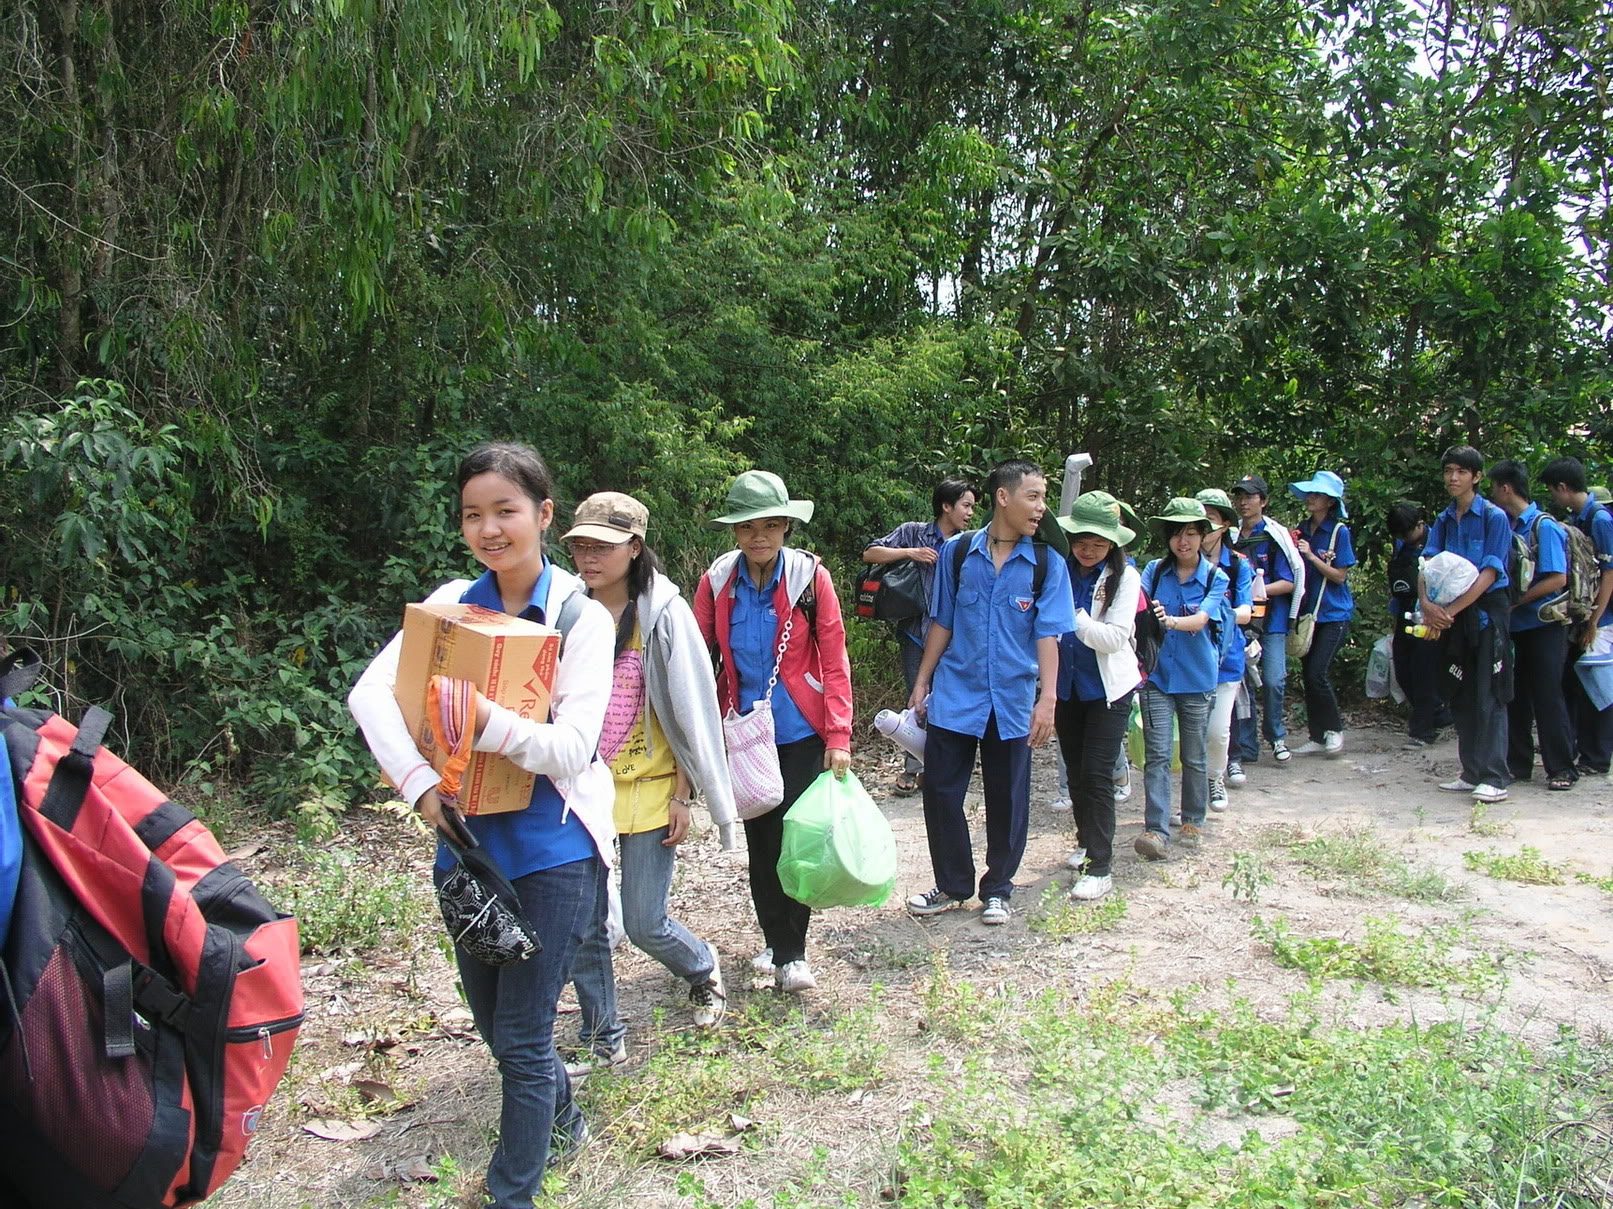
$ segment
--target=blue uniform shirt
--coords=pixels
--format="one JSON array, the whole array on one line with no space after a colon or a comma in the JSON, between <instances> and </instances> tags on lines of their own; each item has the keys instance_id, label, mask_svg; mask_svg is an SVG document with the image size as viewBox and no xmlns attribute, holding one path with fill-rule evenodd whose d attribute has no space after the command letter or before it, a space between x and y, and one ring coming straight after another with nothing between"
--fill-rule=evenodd
<instances>
[{"instance_id":1,"label":"blue uniform shirt","mask_svg":"<svg viewBox=\"0 0 1613 1209\"><path fill-rule=\"evenodd\" d=\"M1043 637L1057 637L1075 628L1070 577L1063 558L1048 549L1046 575L1039 599L1031 597L1037 556L1030 537L1021 537L999 572L989 553L988 530L983 528L973 533L955 591L951 572L954 546L964 535L955 535L942 547L932 595L931 618L951 631L950 641L934 671L929 719L942 728L982 738L993 713L1000 739L1028 737L1038 678L1037 642Z\"/></svg>"},{"instance_id":2,"label":"blue uniform shirt","mask_svg":"<svg viewBox=\"0 0 1613 1209\"><path fill-rule=\"evenodd\" d=\"M777 656L778 620L774 604L774 596L783 568L783 558L777 557L768 583L761 590L755 586L742 557L738 565L730 624L730 643L738 679L737 704L742 712L749 712L753 703L765 698ZM795 703L782 679L772 689L771 700L776 744L782 745L811 737L815 732ZM810 636L792 631L790 644L809 641Z\"/></svg>"},{"instance_id":3,"label":"blue uniform shirt","mask_svg":"<svg viewBox=\"0 0 1613 1209\"><path fill-rule=\"evenodd\" d=\"M1531 503L1512 524L1513 531L1526 539L1535 553L1535 575L1530 587L1544 575L1564 573L1568 571L1566 536L1561 526L1543 513L1537 505ZM1548 624L1561 624L1542 621L1539 616L1540 606L1552 598L1547 597L1513 609L1510 618L1510 630L1515 633L1536 629Z\"/></svg>"},{"instance_id":4,"label":"blue uniform shirt","mask_svg":"<svg viewBox=\"0 0 1613 1209\"><path fill-rule=\"evenodd\" d=\"M1243 679L1246 663L1245 638L1235 619L1235 610L1252 602L1253 572L1248 558L1237 558L1224 540L1218 552L1218 564L1229 579L1229 591L1223 603L1221 623L1224 628L1223 655L1218 670L1217 683L1236 683Z\"/></svg>"},{"instance_id":5,"label":"blue uniform shirt","mask_svg":"<svg viewBox=\"0 0 1613 1209\"><path fill-rule=\"evenodd\" d=\"M1609 515L1607 508L1593 498L1588 496L1585 506L1573 519L1573 523L1590 537L1596 554L1599 568L1603 573L1613 569L1613 516ZM1609 606L1598 624L1604 627L1613 623L1613 606Z\"/></svg>"},{"instance_id":6,"label":"blue uniform shirt","mask_svg":"<svg viewBox=\"0 0 1613 1209\"><path fill-rule=\"evenodd\" d=\"M1081 641L1073 629L1060 637L1060 655L1057 693L1060 700L1097 701L1107 698L1095 652ZM1075 614L1085 608L1091 615L1097 581L1104 567L1101 563L1087 572L1072 555L1067 560Z\"/></svg>"},{"instance_id":7,"label":"blue uniform shirt","mask_svg":"<svg viewBox=\"0 0 1613 1209\"><path fill-rule=\"evenodd\" d=\"M1354 610L1353 593L1348 580L1342 584L1331 583L1313 566L1307 565L1307 580L1301 615L1308 613L1314 608L1317 594L1327 586L1316 621L1322 623L1350 620ZM1341 522L1335 514L1330 514L1313 533L1308 518L1301 526L1301 535L1311 546L1313 553L1324 558L1331 542L1334 556L1330 566L1346 569L1357 564L1349 527ZM1338 537L1334 542L1335 529Z\"/></svg>"},{"instance_id":8,"label":"blue uniform shirt","mask_svg":"<svg viewBox=\"0 0 1613 1209\"><path fill-rule=\"evenodd\" d=\"M926 548L938 551L946 539L941 534L938 523L933 520L929 522L904 522L883 537L869 543L867 547L898 548ZM928 631L929 621L927 615L901 622L897 632L904 638L922 647ZM926 599L933 594L933 581L937 564L919 563L920 580Z\"/></svg>"},{"instance_id":9,"label":"blue uniform shirt","mask_svg":"<svg viewBox=\"0 0 1613 1209\"><path fill-rule=\"evenodd\" d=\"M1267 533L1268 527L1274 523L1263 517L1255 526L1248 539L1240 539L1237 544L1240 551L1249 558L1253 569L1263 570L1265 582L1269 586L1279 581L1293 582L1294 571L1282 549ZM1286 594L1269 599L1264 632L1274 635L1287 633L1290 627L1291 595Z\"/></svg>"},{"instance_id":10,"label":"blue uniform shirt","mask_svg":"<svg viewBox=\"0 0 1613 1209\"><path fill-rule=\"evenodd\" d=\"M1472 505L1458 520L1454 502L1441 512L1430 529L1422 557L1427 558L1446 551L1458 554L1481 570L1488 568L1495 570L1496 578L1489 591L1506 588L1510 583L1508 568L1512 546L1511 520L1502 509L1480 496L1475 495ZM1489 624L1488 612L1481 610L1479 616L1481 629Z\"/></svg>"},{"instance_id":11,"label":"blue uniform shirt","mask_svg":"<svg viewBox=\"0 0 1613 1209\"><path fill-rule=\"evenodd\" d=\"M527 809L465 818L466 825L498 868L511 880L541 870L596 856L595 844L580 819L574 814L566 814L564 801L549 776L537 775ZM488 570L461 595L461 603L478 605L493 611L505 611L495 574ZM543 605L548 599L552 568L547 559L522 617L545 624ZM445 844L439 844L436 865L441 870L451 869L456 861Z\"/></svg>"},{"instance_id":12,"label":"blue uniform shirt","mask_svg":"<svg viewBox=\"0 0 1613 1209\"><path fill-rule=\"evenodd\" d=\"M1209 625L1196 632L1168 629L1164 635L1157 663L1148 681L1155 689L1172 694L1205 693L1215 691L1219 661ZM1162 604L1168 616L1187 617L1201 610L1216 618L1228 589L1228 578L1201 555L1198 567L1186 583L1180 581L1172 565L1156 558L1148 564L1142 575L1143 588L1151 602Z\"/></svg>"}]
</instances>

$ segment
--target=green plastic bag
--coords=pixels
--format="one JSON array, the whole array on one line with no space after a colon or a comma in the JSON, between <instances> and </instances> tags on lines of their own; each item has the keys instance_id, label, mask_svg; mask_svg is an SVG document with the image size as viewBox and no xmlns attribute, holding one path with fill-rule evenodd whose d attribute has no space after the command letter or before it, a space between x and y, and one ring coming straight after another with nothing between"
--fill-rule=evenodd
<instances>
[{"instance_id":1,"label":"green plastic bag","mask_svg":"<svg viewBox=\"0 0 1613 1209\"><path fill-rule=\"evenodd\" d=\"M804 791L785 815L778 872L784 893L810 907L883 906L893 889L897 868L896 845L888 822L855 775L848 773L842 781L826 770Z\"/></svg>"},{"instance_id":2,"label":"green plastic bag","mask_svg":"<svg viewBox=\"0 0 1613 1209\"><path fill-rule=\"evenodd\" d=\"M1129 760L1133 766L1139 769L1145 767L1145 736L1141 716L1139 701L1134 697L1131 708L1126 739L1126 746ZM1179 726L1173 714L1172 723L1173 740L1171 770L1176 773L1181 772Z\"/></svg>"}]
</instances>

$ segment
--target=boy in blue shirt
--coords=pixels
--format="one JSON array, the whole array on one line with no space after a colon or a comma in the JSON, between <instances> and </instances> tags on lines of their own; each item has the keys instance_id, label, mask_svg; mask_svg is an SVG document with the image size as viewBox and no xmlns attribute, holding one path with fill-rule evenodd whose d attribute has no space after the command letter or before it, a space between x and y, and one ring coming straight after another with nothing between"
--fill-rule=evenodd
<instances>
[{"instance_id":1,"label":"boy in blue shirt","mask_svg":"<svg viewBox=\"0 0 1613 1209\"><path fill-rule=\"evenodd\" d=\"M987 839L986 868L979 884L983 924L998 925L1008 922L1013 879L1024 853L1029 813L1030 747L1043 745L1053 734L1060 635L1076 628L1072 592L1065 559L1032 541L1047 507L1047 483L1042 471L1027 461L1011 460L996 465L985 483L985 497L995 508L987 528L953 536L940 550L931 603L931 624L909 705L924 715L928 698L923 808L936 888L909 899L909 912L924 917L962 904L976 892L973 849L963 806L978 750L984 791ZM954 575L959 542L968 543L962 565Z\"/></svg>"},{"instance_id":2,"label":"boy in blue shirt","mask_svg":"<svg viewBox=\"0 0 1613 1209\"><path fill-rule=\"evenodd\" d=\"M1232 756L1227 769L1227 783L1235 787L1245 782L1244 764L1258 761L1261 728L1279 764L1291 760L1284 720L1287 662L1287 637L1299 598L1294 595L1297 583L1303 592L1304 570L1289 530L1279 521L1265 517L1270 488L1262 476L1252 475L1237 481L1230 494L1241 523L1233 545L1250 560L1252 571L1260 574L1268 600L1260 637L1259 665L1261 684L1258 700L1251 699L1251 716L1235 721Z\"/></svg>"},{"instance_id":3,"label":"boy in blue shirt","mask_svg":"<svg viewBox=\"0 0 1613 1209\"><path fill-rule=\"evenodd\" d=\"M1507 705L1512 695L1507 589L1512 540L1511 523L1505 512L1476 493L1483 474L1482 455L1471 446L1454 446L1443 453L1441 477L1453 503L1436 518L1424 549L1425 559L1447 550L1471 562L1479 571L1473 584L1456 599L1441 606L1429 599L1425 582L1419 577L1419 595L1425 622L1440 634L1442 672L1457 731L1461 770L1459 778L1439 785L1444 791L1468 794L1484 804L1507 799Z\"/></svg>"},{"instance_id":4,"label":"boy in blue shirt","mask_svg":"<svg viewBox=\"0 0 1613 1209\"><path fill-rule=\"evenodd\" d=\"M1608 603L1613 594L1613 516L1588 490L1583 463L1574 458L1559 458L1546 465L1541 476L1557 506L1567 511L1569 522L1590 538L1601 573L1593 612L1577 633L1570 633L1563 680L1572 736L1577 753L1577 771L1582 775L1607 775L1613 754L1613 707L1598 712L1573 667L1581 655L1613 652L1613 610Z\"/></svg>"},{"instance_id":5,"label":"boy in blue shirt","mask_svg":"<svg viewBox=\"0 0 1613 1209\"><path fill-rule=\"evenodd\" d=\"M1567 650L1567 619L1564 598L1567 585L1567 538L1560 524L1543 513L1529 497L1527 469L1517 460L1504 459L1489 470L1490 497L1511 519L1513 532L1523 538L1534 556L1534 576L1513 605L1510 618L1514 663L1514 694L1509 707L1507 763L1512 780L1529 780L1532 775L1535 754L1534 731L1538 727L1540 757L1546 773L1548 790L1569 791L1577 780L1561 673ZM1542 605L1555 615L1541 616Z\"/></svg>"}]
</instances>

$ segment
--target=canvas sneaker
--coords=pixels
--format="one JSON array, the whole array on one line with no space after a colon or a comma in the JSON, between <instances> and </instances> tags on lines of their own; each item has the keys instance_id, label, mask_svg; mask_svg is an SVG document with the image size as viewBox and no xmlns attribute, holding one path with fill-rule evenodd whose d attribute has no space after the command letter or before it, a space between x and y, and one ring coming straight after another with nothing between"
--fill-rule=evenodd
<instances>
[{"instance_id":1,"label":"canvas sneaker","mask_svg":"<svg viewBox=\"0 0 1613 1209\"><path fill-rule=\"evenodd\" d=\"M1070 891L1069 896L1072 901L1091 901L1104 897L1112 891L1113 883L1111 874L1099 877L1088 875L1084 875L1075 882Z\"/></svg>"},{"instance_id":2,"label":"canvas sneaker","mask_svg":"<svg viewBox=\"0 0 1613 1209\"><path fill-rule=\"evenodd\" d=\"M1465 794L1473 791L1478 787L1460 778L1447 782L1441 783L1437 786L1442 791Z\"/></svg>"},{"instance_id":3,"label":"canvas sneaker","mask_svg":"<svg viewBox=\"0 0 1613 1209\"><path fill-rule=\"evenodd\" d=\"M1209 788L1208 805L1210 810L1219 812L1227 810L1228 800L1224 779L1220 777L1215 777L1209 779Z\"/></svg>"},{"instance_id":4,"label":"canvas sneaker","mask_svg":"<svg viewBox=\"0 0 1613 1209\"><path fill-rule=\"evenodd\" d=\"M1309 756L1323 754L1327 749L1324 743L1313 740L1308 741L1292 751L1292 755Z\"/></svg>"},{"instance_id":5,"label":"canvas sneaker","mask_svg":"<svg viewBox=\"0 0 1613 1209\"><path fill-rule=\"evenodd\" d=\"M1225 779L1226 785L1232 787L1241 787L1247 783L1247 775L1240 761L1233 760L1228 763Z\"/></svg>"},{"instance_id":6,"label":"canvas sneaker","mask_svg":"<svg viewBox=\"0 0 1613 1209\"><path fill-rule=\"evenodd\" d=\"M1059 796L1049 801L1048 805L1048 809L1054 812L1063 813L1068 813L1072 811L1073 807L1072 799L1068 796Z\"/></svg>"},{"instance_id":7,"label":"canvas sneaker","mask_svg":"<svg viewBox=\"0 0 1613 1209\"><path fill-rule=\"evenodd\" d=\"M1075 847L1066 858L1064 863L1067 868L1075 871L1079 871L1086 865L1087 851L1084 847Z\"/></svg>"},{"instance_id":8,"label":"canvas sneaker","mask_svg":"<svg viewBox=\"0 0 1613 1209\"><path fill-rule=\"evenodd\" d=\"M1011 916L1011 910L1007 899L997 896L986 897L980 916L982 923L993 926L1006 924Z\"/></svg>"},{"instance_id":9,"label":"canvas sneaker","mask_svg":"<svg viewBox=\"0 0 1613 1209\"><path fill-rule=\"evenodd\" d=\"M1344 738L1341 732L1335 731L1326 731L1324 735L1323 745L1325 754L1329 757L1333 757L1342 753L1344 748Z\"/></svg>"},{"instance_id":10,"label":"canvas sneaker","mask_svg":"<svg viewBox=\"0 0 1613 1209\"><path fill-rule=\"evenodd\" d=\"M1486 783L1481 783L1472 788L1472 797L1478 802L1489 804L1505 801L1509 797L1507 788L1494 786Z\"/></svg>"},{"instance_id":11,"label":"canvas sneaker","mask_svg":"<svg viewBox=\"0 0 1613 1209\"><path fill-rule=\"evenodd\" d=\"M1272 748L1274 757L1277 761L1285 763L1291 760L1292 754L1283 738L1273 741Z\"/></svg>"},{"instance_id":12,"label":"canvas sneaker","mask_svg":"<svg viewBox=\"0 0 1613 1209\"><path fill-rule=\"evenodd\" d=\"M596 1071L605 1070L625 1063L627 1059L626 1042L619 1042L607 1055L591 1051L563 1064L566 1072L572 1079L583 1079Z\"/></svg>"},{"instance_id":13,"label":"canvas sneaker","mask_svg":"<svg viewBox=\"0 0 1613 1209\"><path fill-rule=\"evenodd\" d=\"M1146 860L1157 861L1166 859L1168 844L1166 837L1156 831L1143 831L1134 842L1134 851Z\"/></svg>"},{"instance_id":14,"label":"canvas sneaker","mask_svg":"<svg viewBox=\"0 0 1613 1209\"><path fill-rule=\"evenodd\" d=\"M782 992L796 994L816 988L818 984L812 970L806 960L802 959L786 963L778 969L776 976L776 988Z\"/></svg>"},{"instance_id":15,"label":"canvas sneaker","mask_svg":"<svg viewBox=\"0 0 1613 1209\"><path fill-rule=\"evenodd\" d=\"M906 904L910 914L921 917L933 915L962 905L965 900L954 897L936 887L927 893L912 895Z\"/></svg>"},{"instance_id":16,"label":"canvas sneaker","mask_svg":"<svg viewBox=\"0 0 1613 1209\"><path fill-rule=\"evenodd\" d=\"M713 1027L726 1011L726 998L718 954L715 946L708 941L705 946L712 960L711 972L704 981L690 986L689 999L694 1009L694 1023L700 1027Z\"/></svg>"}]
</instances>

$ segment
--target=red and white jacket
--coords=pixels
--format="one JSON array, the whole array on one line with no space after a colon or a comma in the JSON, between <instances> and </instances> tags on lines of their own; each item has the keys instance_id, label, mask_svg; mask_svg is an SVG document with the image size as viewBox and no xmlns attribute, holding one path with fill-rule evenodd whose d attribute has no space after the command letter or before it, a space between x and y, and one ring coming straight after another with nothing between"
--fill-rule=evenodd
<instances>
[{"instance_id":1,"label":"red and white jacket","mask_svg":"<svg viewBox=\"0 0 1613 1209\"><path fill-rule=\"evenodd\" d=\"M789 616L796 619L780 668L780 678L798 709L828 748L850 750L853 713L850 671L842 613L831 577L815 554L786 547L779 552L785 567L774 592L774 608L779 620L774 642L775 650ZM718 701L724 712L737 710L738 678L732 654L730 632L736 579L743 566L741 551L735 550L718 557L702 577L696 589L693 611L704 640L721 656L717 674ZM815 626L810 627L799 602L810 583L815 597Z\"/></svg>"}]
</instances>

